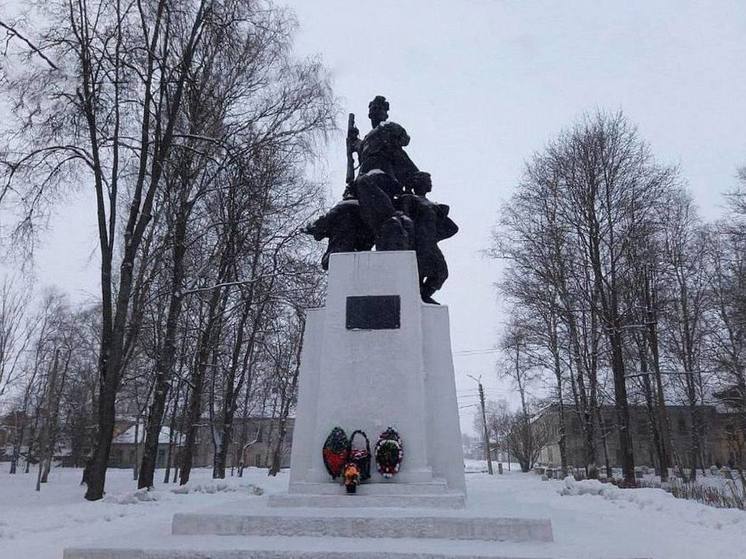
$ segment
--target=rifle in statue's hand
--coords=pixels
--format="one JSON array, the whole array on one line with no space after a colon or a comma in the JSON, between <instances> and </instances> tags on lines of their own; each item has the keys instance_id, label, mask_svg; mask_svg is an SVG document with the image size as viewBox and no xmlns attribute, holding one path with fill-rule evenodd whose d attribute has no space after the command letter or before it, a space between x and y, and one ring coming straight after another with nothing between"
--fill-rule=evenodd
<instances>
[{"instance_id":1,"label":"rifle in statue's hand","mask_svg":"<svg viewBox=\"0 0 746 559\"><path fill-rule=\"evenodd\" d=\"M353 113L349 113L348 117L347 140L347 165L346 182L349 187L354 181L354 171L355 173L353 153L358 150L357 149L359 131L355 126L355 116Z\"/></svg>"}]
</instances>

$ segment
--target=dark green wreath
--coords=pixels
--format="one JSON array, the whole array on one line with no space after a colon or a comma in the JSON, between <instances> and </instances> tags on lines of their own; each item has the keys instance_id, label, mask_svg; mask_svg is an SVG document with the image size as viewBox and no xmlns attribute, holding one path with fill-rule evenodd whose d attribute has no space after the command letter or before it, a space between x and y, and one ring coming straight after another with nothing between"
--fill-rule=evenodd
<instances>
[{"instance_id":1,"label":"dark green wreath","mask_svg":"<svg viewBox=\"0 0 746 559\"><path fill-rule=\"evenodd\" d=\"M380 435L375 447L375 457L379 473L385 478L391 478L398 472L403 458L403 447L401 439L397 431L390 427Z\"/></svg>"}]
</instances>

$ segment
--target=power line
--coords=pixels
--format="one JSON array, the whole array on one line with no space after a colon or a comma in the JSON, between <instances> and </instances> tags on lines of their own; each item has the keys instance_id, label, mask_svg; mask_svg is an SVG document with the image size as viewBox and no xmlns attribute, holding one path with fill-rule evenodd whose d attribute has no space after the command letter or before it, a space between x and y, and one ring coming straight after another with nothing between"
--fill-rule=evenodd
<instances>
[{"instance_id":1,"label":"power line","mask_svg":"<svg viewBox=\"0 0 746 559\"><path fill-rule=\"evenodd\" d=\"M501 350L492 348L493 349L482 349L462 350L453 352L453 355L465 356L474 355L479 355L497 353Z\"/></svg>"}]
</instances>

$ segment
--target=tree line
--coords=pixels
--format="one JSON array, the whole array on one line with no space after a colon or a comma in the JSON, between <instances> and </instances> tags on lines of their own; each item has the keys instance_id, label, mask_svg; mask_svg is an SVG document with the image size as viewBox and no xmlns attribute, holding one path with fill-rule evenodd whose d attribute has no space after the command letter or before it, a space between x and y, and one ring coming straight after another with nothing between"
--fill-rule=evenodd
<instances>
[{"instance_id":1,"label":"tree line","mask_svg":"<svg viewBox=\"0 0 746 559\"><path fill-rule=\"evenodd\" d=\"M702 220L677 168L660 163L636 129L622 113L599 112L582 117L527 161L521 182L512 197L503 205L488 254L506 261L506 269L497 287L509 305L509 317L500 345L504 357L499 371L513 380L521 395L521 415L528 426L542 406L551 403L559 410L558 442L562 469L568 468L566 445L569 419L579 422L583 440L585 468L589 477L597 477L601 461L595 441L609 431L600 410L602 405L613 405L625 483L635 484L635 460L629 406L645 406L658 467L664 480L673 464L689 468L691 477L705 467L704 441L707 436L700 405L717 402L738 415L740 432L746 432L746 200L746 173L740 171L734 191L724 197L728 217L709 223ZM672 445L667 405L686 405L692 425L687 451L681 456ZM526 394L541 387L549 389L549 399L526 398Z\"/></svg>"},{"instance_id":2,"label":"tree line","mask_svg":"<svg viewBox=\"0 0 746 559\"><path fill-rule=\"evenodd\" d=\"M65 341L48 342L37 331L28 342L42 354L36 377L34 359L24 359L15 375L23 409L37 415L44 437L31 445L38 460L49 459L55 432L72 425L51 411L44 398L75 410L93 449L85 464L86 500L102 499L116 419L124 403L145 421L142 458L137 475L139 487L153 487L159 437L164 424L184 435L177 466L180 484L189 480L198 428L208 422L214 447L213 476L224 477L229 444L248 435L234 430L234 420L270 406L281 426L271 471L277 473L288 415L294 402L305 308L318 302L324 288L315 251L300 230L323 203L323 189L306 178L306 170L333 125L337 110L325 69L317 59L298 59L291 50L295 23L292 14L264 0L82 0L75 2L56 0L39 7L34 20L0 21L11 37L0 84L10 103L11 118L4 124L0 152L2 183L0 200L17 219L12 238L17 246L32 247L39 223L71 188L94 195L101 282L100 300L86 310L72 309L56 298L61 319L77 327L59 329ZM50 395L69 390L71 400Z\"/></svg>"}]
</instances>

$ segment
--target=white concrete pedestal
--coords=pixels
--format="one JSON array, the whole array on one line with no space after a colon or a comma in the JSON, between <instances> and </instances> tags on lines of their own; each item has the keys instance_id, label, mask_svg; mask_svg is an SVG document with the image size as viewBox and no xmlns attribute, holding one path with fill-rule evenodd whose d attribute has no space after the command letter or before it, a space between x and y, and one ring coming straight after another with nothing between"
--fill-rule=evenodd
<instances>
[{"instance_id":1,"label":"white concrete pedestal","mask_svg":"<svg viewBox=\"0 0 746 559\"><path fill-rule=\"evenodd\" d=\"M443 480L450 491L465 494L463 459L452 361L447 307L421 303L415 253L410 251L344 253L331 255L326 307L308 311L299 382L299 394L291 457L290 494L329 494L317 484L334 484L323 465L321 447L333 427L340 426L349 434L359 428L367 433L373 446L379 434L390 425L403 437L404 455L400 473L390 480L384 480L372 466L373 476L369 484L417 484L423 494L431 494L429 483L439 488ZM400 302L400 324L398 328L374 329L347 329L346 313L348 296L399 296Z\"/></svg>"}]
</instances>

